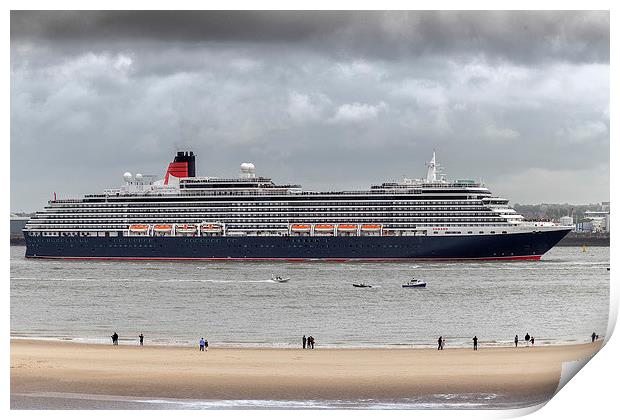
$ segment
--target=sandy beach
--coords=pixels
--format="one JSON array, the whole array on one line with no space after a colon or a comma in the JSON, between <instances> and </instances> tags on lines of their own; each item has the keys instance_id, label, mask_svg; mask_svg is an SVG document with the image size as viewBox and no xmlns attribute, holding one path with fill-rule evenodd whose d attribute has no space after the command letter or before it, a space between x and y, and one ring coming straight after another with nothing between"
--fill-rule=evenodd
<instances>
[{"instance_id":1,"label":"sandy beach","mask_svg":"<svg viewBox=\"0 0 620 420\"><path fill-rule=\"evenodd\" d=\"M396 399L435 393L488 393L510 395L519 400L539 400L553 395L559 381L562 362L583 359L599 350L601 343L527 348L483 348L475 352L470 349L447 349L443 351L428 349L264 349L210 348L208 352L199 352L197 348L99 345L29 340L11 340L11 394L17 396L57 393L93 394L148 398L208 399L226 400L241 399L273 400Z\"/></svg>"}]
</instances>

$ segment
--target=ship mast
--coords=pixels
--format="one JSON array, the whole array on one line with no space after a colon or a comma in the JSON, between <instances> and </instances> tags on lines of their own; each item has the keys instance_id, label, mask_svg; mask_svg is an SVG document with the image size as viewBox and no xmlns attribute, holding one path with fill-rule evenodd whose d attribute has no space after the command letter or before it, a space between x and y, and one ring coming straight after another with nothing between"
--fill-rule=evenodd
<instances>
[{"instance_id":1,"label":"ship mast","mask_svg":"<svg viewBox=\"0 0 620 420\"><path fill-rule=\"evenodd\" d=\"M429 183L433 183L437 181L436 174L436 161L435 152L433 152L433 156L430 162L427 162L427 171L426 182Z\"/></svg>"}]
</instances>

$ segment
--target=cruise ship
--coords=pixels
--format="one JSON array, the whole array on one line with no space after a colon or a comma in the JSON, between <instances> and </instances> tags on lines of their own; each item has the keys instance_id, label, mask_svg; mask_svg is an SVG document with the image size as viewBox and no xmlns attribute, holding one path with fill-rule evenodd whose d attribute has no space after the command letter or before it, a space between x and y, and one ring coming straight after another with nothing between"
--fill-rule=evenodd
<instances>
[{"instance_id":1,"label":"cruise ship","mask_svg":"<svg viewBox=\"0 0 620 420\"><path fill-rule=\"evenodd\" d=\"M379 183L366 190L317 192L302 189L300 185L275 183L271 178L257 176L254 164L242 163L238 176L229 178L196 176L196 157L192 151L177 152L162 179L126 172L121 187L74 199L53 199L30 219L23 230L27 245L26 258L165 260L394 261L431 260L538 260L573 228L549 222L528 222L511 208L507 199L496 196L481 183L470 180L447 181L439 168L434 155L427 165L426 178Z\"/></svg>"}]
</instances>

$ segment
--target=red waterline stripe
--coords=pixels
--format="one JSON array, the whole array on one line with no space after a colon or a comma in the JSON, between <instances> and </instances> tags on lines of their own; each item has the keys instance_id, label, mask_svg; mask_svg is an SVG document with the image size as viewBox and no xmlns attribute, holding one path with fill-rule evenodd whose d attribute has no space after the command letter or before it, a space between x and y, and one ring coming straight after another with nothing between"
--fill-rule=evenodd
<instances>
[{"instance_id":1,"label":"red waterline stripe","mask_svg":"<svg viewBox=\"0 0 620 420\"><path fill-rule=\"evenodd\" d=\"M53 256L26 256L26 258L52 259L75 260L135 261L236 261L263 261L298 262L334 262L338 263L347 262L406 262L425 261L429 262L438 261L496 261L500 260L504 261L519 260L540 260L542 255L529 255L525 256L489 257L461 258L349 258L263 258L214 258L192 257L75 257Z\"/></svg>"}]
</instances>

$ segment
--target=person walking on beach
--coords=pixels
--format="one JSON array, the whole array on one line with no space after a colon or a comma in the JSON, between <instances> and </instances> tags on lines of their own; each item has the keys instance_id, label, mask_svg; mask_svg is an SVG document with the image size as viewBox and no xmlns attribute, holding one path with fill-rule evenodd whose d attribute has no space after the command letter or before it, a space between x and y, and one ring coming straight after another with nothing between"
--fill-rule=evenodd
<instances>
[{"instance_id":1,"label":"person walking on beach","mask_svg":"<svg viewBox=\"0 0 620 420\"><path fill-rule=\"evenodd\" d=\"M201 338L199 342L199 350L201 351L205 351L205 342L204 338Z\"/></svg>"},{"instance_id":2,"label":"person walking on beach","mask_svg":"<svg viewBox=\"0 0 620 420\"><path fill-rule=\"evenodd\" d=\"M144 335L141 333L139 336L139 345L142 346L143 346L144 339Z\"/></svg>"},{"instance_id":3,"label":"person walking on beach","mask_svg":"<svg viewBox=\"0 0 620 420\"><path fill-rule=\"evenodd\" d=\"M478 350L478 340L477 336L474 336L473 339L473 348L474 350Z\"/></svg>"},{"instance_id":4,"label":"person walking on beach","mask_svg":"<svg viewBox=\"0 0 620 420\"><path fill-rule=\"evenodd\" d=\"M526 347L529 347L530 336L529 333L526 333L525 337Z\"/></svg>"},{"instance_id":5,"label":"person walking on beach","mask_svg":"<svg viewBox=\"0 0 620 420\"><path fill-rule=\"evenodd\" d=\"M534 344L535 340L533 336L532 336L530 340L530 342L532 346L533 348L534 346Z\"/></svg>"},{"instance_id":6,"label":"person walking on beach","mask_svg":"<svg viewBox=\"0 0 620 420\"><path fill-rule=\"evenodd\" d=\"M438 339L438 346L437 350L442 350L443 348L443 347L442 343L443 339L441 335Z\"/></svg>"},{"instance_id":7,"label":"person walking on beach","mask_svg":"<svg viewBox=\"0 0 620 420\"><path fill-rule=\"evenodd\" d=\"M515 347L518 347L518 343L519 339L518 340L518 335L515 335L514 341L515 345Z\"/></svg>"},{"instance_id":8,"label":"person walking on beach","mask_svg":"<svg viewBox=\"0 0 620 420\"><path fill-rule=\"evenodd\" d=\"M112 344L114 345L118 345L118 334L115 332L114 332L111 337L112 339Z\"/></svg>"},{"instance_id":9,"label":"person walking on beach","mask_svg":"<svg viewBox=\"0 0 620 420\"><path fill-rule=\"evenodd\" d=\"M592 342L594 342L597 337L595 333L596 332L593 332L591 338L592 338Z\"/></svg>"},{"instance_id":10,"label":"person walking on beach","mask_svg":"<svg viewBox=\"0 0 620 420\"><path fill-rule=\"evenodd\" d=\"M205 343L204 347L204 351L208 351L209 344L207 339L205 339L204 342Z\"/></svg>"},{"instance_id":11,"label":"person walking on beach","mask_svg":"<svg viewBox=\"0 0 620 420\"><path fill-rule=\"evenodd\" d=\"M305 349L306 349L306 347L307 339L305 335L303 335L302 340L302 348Z\"/></svg>"}]
</instances>

